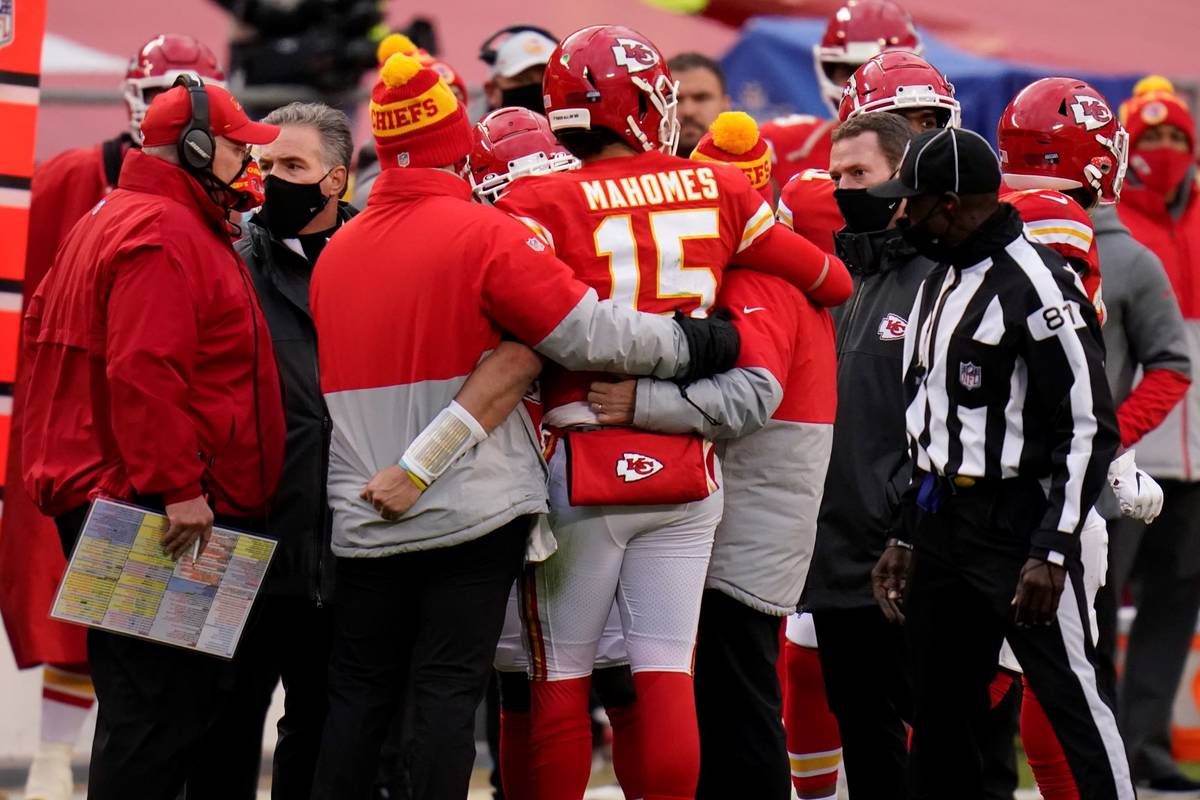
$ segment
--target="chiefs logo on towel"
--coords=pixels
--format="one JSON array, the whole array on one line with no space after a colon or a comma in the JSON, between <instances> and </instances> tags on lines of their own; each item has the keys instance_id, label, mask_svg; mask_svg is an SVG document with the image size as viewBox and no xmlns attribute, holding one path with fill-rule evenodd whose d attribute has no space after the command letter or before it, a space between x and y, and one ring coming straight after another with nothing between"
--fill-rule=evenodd
<instances>
[{"instance_id":1,"label":"chiefs logo on towel","mask_svg":"<svg viewBox=\"0 0 1200 800\"><path fill-rule=\"evenodd\" d=\"M711 443L697 435L667 435L625 428L603 428L565 431L563 440L566 445L568 488L571 504L578 506L601 505L637 505L682 504L705 498L718 488L715 479L716 465Z\"/></svg>"},{"instance_id":2,"label":"chiefs logo on towel","mask_svg":"<svg viewBox=\"0 0 1200 800\"><path fill-rule=\"evenodd\" d=\"M616 474L627 483L643 480L656 474L663 469L663 464L653 457L635 453L625 453L616 463Z\"/></svg>"}]
</instances>

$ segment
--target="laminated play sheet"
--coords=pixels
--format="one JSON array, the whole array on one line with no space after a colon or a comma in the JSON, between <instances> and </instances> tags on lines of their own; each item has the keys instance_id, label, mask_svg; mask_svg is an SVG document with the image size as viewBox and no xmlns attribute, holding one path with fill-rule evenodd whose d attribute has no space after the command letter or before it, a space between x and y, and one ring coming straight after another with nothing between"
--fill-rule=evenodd
<instances>
[{"instance_id":1,"label":"laminated play sheet","mask_svg":"<svg viewBox=\"0 0 1200 800\"><path fill-rule=\"evenodd\" d=\"M161 541L169 526L166 516L151 509L99 498L92 505L59 588L51 613L55 619L134 636L227 658L232 658L277 544L270 539L222 527L214 527L211 540L194 562L190 551L175 562L163 552Z\"/></svg>"}]
</instances>

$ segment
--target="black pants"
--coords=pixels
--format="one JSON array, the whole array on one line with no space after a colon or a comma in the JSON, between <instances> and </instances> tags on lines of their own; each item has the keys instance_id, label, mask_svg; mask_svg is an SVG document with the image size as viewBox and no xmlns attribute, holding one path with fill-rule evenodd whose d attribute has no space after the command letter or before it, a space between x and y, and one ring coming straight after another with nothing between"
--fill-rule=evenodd
<instances>
[{"instance_id":1,"label":"black pants","mask_svg":"<svg viewBox=\"0 0 1200 800\"><path fill-rule=\"evenodd\" d=\"M284 714L277 724L278 738L274 754L271 789L272 800L307 800L310 796L328 703L328 672L332 633L332 610L327 606L319 608L305 597L267 595L259 597L254 628L243 637L237 654L235 700L219 718L206 738L204 748L214 763L224 764L222 770L188 780L189 797L196 786L220 775L240 774L256 784L260 773L264 722L276 684L282 680L285 692Z\"/></svg>"},{"instance_id":2,"label":"black pants","mask_svg":"<svg viewBox=\"0 0 1200 800\"><path fill-rule=\"evenodd\" d=\"M1118 716L1134 775L1141 780L1155 780L1179 774L1171 752L1170 730L1175 698L1195 632L1200 598L1200 483L1162 480L1165 499L1162 515L1148 528L1136 520L1122 519L1110 524L1109 567L1107 582L1098 596L1102 674L1110 687L1116 688L1115 665L1118 604L1126 586L1131 585L1138 613L1130 632L1121 684L1118 690Z\"/></svg>"},{"instance_id":3,"label":"black pants","mask_svg":"<svg viewBox=\"0 0 1200 800\"><path fill-rule=\"evenodd\" d=\"M701 763L696 800L743 797L759 800L786 800L791 796L790 769L782 718L782 699L777 672L781 618L761 613L719 591L707 588L703 593L695 659L695 694L700 737Z\"/></svg>"},{"instance_id":4,"label":"black pants","mask_svg":"<svg viewBox=\"0 0 1200 800\"><path fill-rule=\"evenodd\" d=\"M98 703L97 721L89 769L88 796L94 800L175 800L186 783L188 800L253 800L258 781L257 771L250 772L244 763L216 769L206 745L219 720L237 704L237 669L241 651L234 661L91 628L88 632L89 660ZM87 513L85 506L55 519L65 552L71 553ZM261 522L222 518L217 523L248 530L258 528ZM138 505L163 508L154 498L135 498ZM255 621L253 614L242 637L253 637ZM261 721L257 733L259 751L261 747Z\"/></svg>"},{"instance_id":5,"label":"black pants","mask_svg":"<svg viewBox=\"0 0 1200 800\"><path fill-rule=\"evenodd\" d=\"M906 725L913 719L911 673L903 627L887 623L877 606L843 610L815 610L813 614L823 675L830 709L837 719L842 742L844 768L848 789L856 800L882 800L904 797L908 758L908 737Z\"/></svg>"},{"instance_id":6,"label":"black pants","mask_svg":"<svg viewBox=\"0 0 1200 800\"><path fill-rule=\"evenodd\" d=\"M402 714L407 728L403 750L413 800L435 800L466 797L475 755L473 728L476 709L486 689L510 590L521 569L528 519L520 518L487 535L462 545L381 558L339 558L328 713L312 796L329 800L363 800L369 797L376 777L380 748L397 713Z\"/></svg>"},{"instance_id":7,"label":"black pants","mask_svg":"<svg viewBox=\"0 0 1200 800\"><path fill-rule=\"evenodd\" d=\"M981 797L983 793L980 745L990 712L989 686L996 673L996 661L1002 640L1007 637L1061 742L1082 797L1097 800L1134 797L1122 746L1111 709L1096 687L1081 568L1077 559L1069 560L1066 586L1052 625L1024 628L1014 625L1011 601L1030 547L1030 533L1045 509L1044 496L1035 482L1005 481L945 496L939 512L923 515L916 532L917 550L906 603L907 623L914 678L914 720L910 768L911 796L916 800Z\"/></svg>"}]
</instances>

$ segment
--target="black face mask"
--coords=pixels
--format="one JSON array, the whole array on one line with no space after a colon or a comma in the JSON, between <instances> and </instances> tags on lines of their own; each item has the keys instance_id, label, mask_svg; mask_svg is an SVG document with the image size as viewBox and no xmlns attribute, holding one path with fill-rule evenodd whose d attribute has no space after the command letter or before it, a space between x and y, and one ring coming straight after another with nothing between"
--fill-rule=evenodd
<instances>
[{"instance_id":1,"label":"black face mask","mask_svg":"<svg viewBox=\"0 0 1200 800\"><path fill-rule=\"evenodd\" d=\"M330 198L322 193L320 185L329 172L315 183L293 183L272 174L265 179L265 199L259 216L270 231L279 238L292 238L307 225L326 207Z\"/></svg>"},{"instance_id":2,"label":"black face mask","mask_svg":"<svg viewBox=\"0 0 1200 800\"><path fill-rule=\"evenodd\" d=\"M947 244L942 241L942 237L932 234L928 229L928 222L943 210L943 202L939 200L938 204L920 220L915 222L905 216L897 221L897 229L901 231L903 238L920 254L933 261L940 263L949 263L956 246Z\"/></svg>"},{"instance_id":3,"label":"black face mask","mask_svg":"<svg viewBox=\"0 0 1200 800\"><path fill-rule=\"evenodd\" d=\"M872 197L866 189L843 189L839 188L834 190L834 198L850 231L856 233L868 233L885 229L891 221L901 200Z\"/></svg>"},{"instance_id":4,"label":"black face mask","mask_svg":"<svg viewBox=\"0 0 1200 800\"><path fill-rule=\"evenodd\" d=\"M501 107L522 107L540 114L545 114L544 97L541 82L507 89L501 90Z\"/></svg>"}]
</instances>

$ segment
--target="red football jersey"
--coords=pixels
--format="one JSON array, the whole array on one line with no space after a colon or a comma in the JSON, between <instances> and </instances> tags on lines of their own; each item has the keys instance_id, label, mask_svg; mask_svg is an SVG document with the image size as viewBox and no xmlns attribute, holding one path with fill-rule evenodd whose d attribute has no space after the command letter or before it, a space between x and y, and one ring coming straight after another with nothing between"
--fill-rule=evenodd
<instances>
[{"instance_id":1,"label":"red football jersey","mask_svg":"<svg viewBox=\"0 0 1200 800\"><path fill-rule=\"evenodd\" d=\"M833 195L836 184L825 169L808 169L792 178L784 187L780 196L777 213L779 221L829 254L834 254L834 234L843 228L845 224Z\"/></svg>"},{"instance_id":2,"label":"red football jersey","mask_svg":"<svg viewBox=\"0 0 1200 800\"><path fill-rule=\"evenodd\" d=\"M571 265L578 279L595 289L599 296L645 312L706 315L716 300L725 267L735 255L748 249L775 222L771 210L737 167L694 161L655 152L592 162L576 171L518 179L496 205L523 221L554 249L557 256ZM586 401L586 392L595 375L576 373L565 375L552 370L542 385L547 423L556 427L597 423Z\"/></svg>"},{"instance_id":3,"label":"red football jersey","mask_svg":"<svg viewBox=\"0 0 1200 800\"><path fill-rule=\"evenodd\" d=\"M833 130L838 120L821 118L805 114L794 114L774 119L761 126L761 134L771 148L773 169L772 178L777 186L784 186L795 176L809 169L827 170L829 166Z\"/></svg>"},{"instance_id":4,"label":"red football jersey","mask_svg":"<svg viewBox=\"0 0 1200 800\"><path fill-rule=\"evenodd\" d=\"M1085 210L1069 196L1055 190L1022 190L1003 193L1000 198L1017 209L1025 225L1025 235L1032 241L1046 245L1083 268L1080 276L1086 296L1093 302L1102 325L1107 315L1102 296L1102 280L1098 248L1091 219Z\"/></svg>"}]
</instances>

